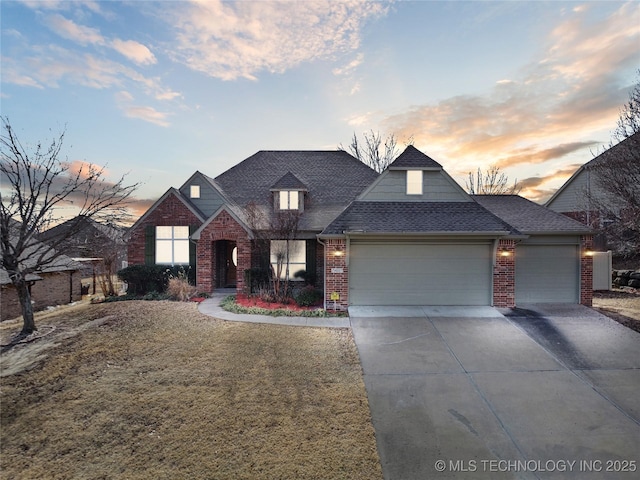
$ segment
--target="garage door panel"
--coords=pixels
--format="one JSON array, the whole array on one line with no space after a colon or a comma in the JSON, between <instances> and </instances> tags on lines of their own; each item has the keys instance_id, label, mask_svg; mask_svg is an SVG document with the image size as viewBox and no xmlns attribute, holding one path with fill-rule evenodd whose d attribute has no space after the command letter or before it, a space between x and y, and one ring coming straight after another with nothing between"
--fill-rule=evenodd
<instances>
[{"instance_id":1,"label":"garage door panel","mask_svg":"<svg viewBox=\"0 0 640 480\"><path fill-rule=\"evenodd\" d=\"M350 304L355 305L490 305L491 273L491 247L487 244L470 244L462 245L440 244L379 244L352 244L350 251Z\"/></svg>"},{"instance_id":2,"label":"garage door panel","mask_svg":"<svg viewBox=\"0 0 640 480\"><path fill-rule=\"evenodd\" d=\"M519 245L516 250L516 303L577 303L579 294L579 274L578 247L574 245Z\"/></svg>"}]
</instances>

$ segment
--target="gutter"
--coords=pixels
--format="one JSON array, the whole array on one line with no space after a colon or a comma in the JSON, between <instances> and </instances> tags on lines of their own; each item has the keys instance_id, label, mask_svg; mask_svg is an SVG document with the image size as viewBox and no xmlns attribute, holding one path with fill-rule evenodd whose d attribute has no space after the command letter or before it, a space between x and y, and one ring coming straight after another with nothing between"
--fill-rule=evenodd
<instances>
[{"instance_id":1,"label":"gutter","mask_svg":"<svg viewBox=\"0 0 640 480\"><path fill-rule=\"evenodd\" d=\"M325 311L327 310L326 289L326 244L321 241L318 235L316 238L317 242L323 246L323 307Z\"/></svg>"}]
</instances>

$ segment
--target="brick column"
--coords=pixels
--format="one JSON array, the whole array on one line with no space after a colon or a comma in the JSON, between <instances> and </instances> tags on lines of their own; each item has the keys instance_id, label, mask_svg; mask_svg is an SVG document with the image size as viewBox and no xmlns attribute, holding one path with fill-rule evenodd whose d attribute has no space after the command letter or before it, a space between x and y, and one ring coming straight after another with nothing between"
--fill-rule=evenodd
<instances>
[{"instance_id":1,"label":"brick column","mask_svg":"<svg viewBox=\"0 0 640 480\"><path fill-rule=\"evenodd\" d=\"M586 252L592 252L593 244L593 235L585 235L581 237L580 254L580 304L587 306L592 306L593 290L593 255L587 255Z\"/></svg>"},{"instance_id":2,"label":"brick column","mask_svg":"<svg viewBox=\"0 0 640 480\"><path fill-rule=\"evenodd\" d=\"M326 259L326 269L325 273L326 283L326 290L325 294L327 309L334 309L334 302L331 298L332 293L339 295L339 299L335 301L336 310L342 311L346 311L348 307L348 268L347 264L346 239L331 239L326 241L325 257Z\"/></svg>"},{"instance_id":3,"label":"brick column","mask_svg":"<svg viewBox=\"0 0 640 480\"><path fill-rule=\"evenodd\" d=\"M504 307L506 308L515 306L515 240L500 239L498 245L493 273L493 305L496 307Z\"/></svg>"}]
</instances>

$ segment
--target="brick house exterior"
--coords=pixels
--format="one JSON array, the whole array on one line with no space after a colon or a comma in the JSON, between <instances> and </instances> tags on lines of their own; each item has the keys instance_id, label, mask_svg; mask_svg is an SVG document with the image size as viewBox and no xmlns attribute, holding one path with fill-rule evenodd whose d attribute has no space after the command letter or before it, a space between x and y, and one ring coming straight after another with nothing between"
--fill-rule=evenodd
<instances>
[{"instance_id":1,"label":"brick house exterior","mask_svg":"<svg viewBox=\"0 0 640 480\"><path fill-rule=\"evenodd\" d=\"M586 226L518 196L469 196L435 161L410 145L383 174L378 174L345 152L265 151L255 154L214 179L196 171L179 189L171 188L137 221L127 234L129 264L168 262L171 248L181 255L179 263L192 266L198 291L209 292L232 285L240 295L249 293L251 286L245 284L245 271L272 264L274 245L281 240L272 226L279 215L294 211L298 218L295 234L289 237L296 245L295 258L290 258L292 272L301 268L324 291L325 307L345 310L351 305L399 304L488 305L507 308L529 301L591 304L591 258L583 254L591 245L591 232ZM549 289L549 283L559 282L557 288Z\"/></svg>"}]
</instances>

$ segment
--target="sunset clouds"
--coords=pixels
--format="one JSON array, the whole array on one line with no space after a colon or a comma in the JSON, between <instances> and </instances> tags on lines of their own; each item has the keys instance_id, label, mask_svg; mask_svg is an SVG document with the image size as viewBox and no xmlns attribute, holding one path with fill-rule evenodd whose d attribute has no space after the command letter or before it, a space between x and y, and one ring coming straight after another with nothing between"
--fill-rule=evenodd
<instances>
[{"instance_id":1,"label":"sunset clouds","mask_svg":"<svg viewBox=\"0 0 640 480\"><path fill-rule=\"evenodd\" d=\"M178 4L172 15L168 17L177 42L173 58L193 69L223 80L233 80L240 77L255 80L260 72L281 73L302 63L356 50L361 42L361 27L367 19L383 15L387 11L388 3L376 2L316 0L300 2L272 1L268 2L224 2L217 0L202 0Z\"/></svg>"},{"instance_id":2,"label":"sunset clouds","mask_svg":"<svg viewBox=\"0 0 640 480\"><path fill-rule=\"evenodd\" d=\"M69 125L68 137L81 158L109 165L113 176L130 171L145 184L140 197L155 198L182 181L182 172L199 170L214 177L260 149L333 149L363 132L394 133L400 149L408 139L441 164L463 185L468 173L496 165L513 180L517 178L527 199L543 202L581 165L606 143L640 66L640 4L636 2L444 2L394 2L350 0L260 1L185 0L181 1L2 1L1 45L3 113L33 141L55 125Z\"/></svg>"},{"instance_id":3,"label":"sunset clouds","mask_svg":"<svg viewBox=\"0 0 640 480\"><path fill-rule=\"evenodd\" d=\"M628 21L631 17L640 20L640 4L629 3L622 6L608 17L587 26L586 14L590 5L575 9L556 27L545 41L537 59L521 67L519 75L512 79L497 81L492 90L482 95L462 95L427 104L412 106L404 112L386 117L382 122L386 129L402 136L414 135L417 147L423 146L440 158L455 160L455 175L474 170L474 166L491 164L507 169L519 166L540 164L547 172L537 181L530 177L524 185L523 194L540 201L548 192L543 190L547 183L572 173L565 170L553 170L553 165L545 166L548 162L560 159L573 152L582 151L585 155L585 162L589 160L588 149L599 144L589 135L605 128L614 129L616 113L627 99L628 85L619 83L619 79L611 73L637 65L640 42L640 21Z\"/></svg>"}]
</instances>

